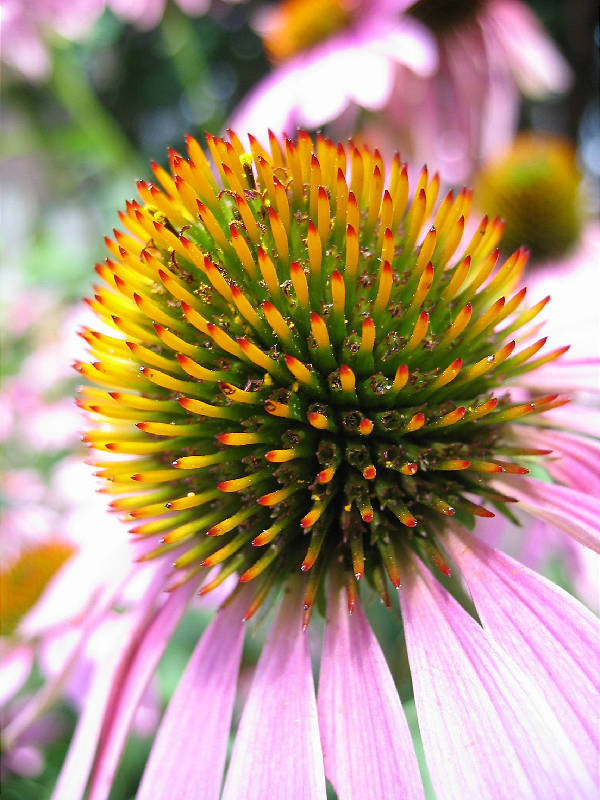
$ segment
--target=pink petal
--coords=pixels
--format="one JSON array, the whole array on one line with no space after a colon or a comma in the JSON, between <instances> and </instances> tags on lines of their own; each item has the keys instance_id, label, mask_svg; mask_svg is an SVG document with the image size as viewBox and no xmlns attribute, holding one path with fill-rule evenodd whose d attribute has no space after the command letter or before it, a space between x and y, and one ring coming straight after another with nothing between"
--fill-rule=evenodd
<instances>
[{"instance_id":1,"label":"pink petal","mask_svg":"<svg viewBox=\"0 0 600 800\"><path fill-rule=\"evenodd\" d=\"M563 428L567 430L582 433L585 435L600 437L600 416L598 409L571 402L568 405L556 408L545 412L539 417L540 425L556 428Z\"/></svg>"},{"instance_id":2,"label":"pink petal","mask_svg":"<svg viewBox=\"0 0 600 800\"><path fill-rule=\"evenodd\" d=\"M493 482L500 490L519 500L520 506L534 516L551 523L594 551L600 552L600 498L566 487L541 481L530 477L514 480L507 476Z\"/></svg>"},{"instance_id":3,"label":"pink petal","mask_svg":"<svg viewBox=\"0 0 600 800\"><path fill-rule=\"evenodd\" d=\"M157 566L155 573L131 618L131 645L127 648L115 646L112 657L107 658L93 676L90 690L76 729L51 800L80 800L83 796L93 763L110 699L119 683L120 674L130 655L149 626L157 596L164 586L165 576L170 569L169 564ZM73 659L82 652L91 634L96 628L100 619L104 619L114 598L114 594L106 593L99 601L99 609L94 608L85 621L79 642L72 655Z\"/></svg>"},{"instance_id":4,"label":"pink petal","mask_svg":"<svg viewBox=\"0 0 600 800\"><path fill-rule=\"evenodd\" d=\"M64 763L52 796L52 800L79 800L83 797L101 730L105 711L117 674L122 653L116 648L112 655L108 657L94 676L81 714Z\"/></svg>"},{"instance_id":5,"label":"pink petal","mask_svg":"<svg viewBox=\"0 0 600 800\"><path fill-rule=\"evenodd\" d=\"M534 447L548 448L554 451L544 460L544 466L554 479L564 483L571 488L596 496L600 496L600 443L593 439L559 431L521 426L524 430L519 429L519 438Z\"/></svg>"},{"instance_id":6,"label":"pink petal","mask_svg":"<svg viewBox=\"0 0 600 800\"><path fill-rule=\"evenodd\" d=\"M228 127L234 128L241 137L251 131L262 144L268 144L268 129L270 128L280 137L284 131L290 132L297 125L297 99L296 101L298 68L294 60L268 75L254 87L236 108L228 123Z\"/></svg>"},{"instance_id":7,"label":"pink petal","mask_svg":"<svg viewBox=\"0 0 600 800\"><path fill-rule=\"evenodd\" d=\"M266 141L266 130L271 127L278 135L287 129L289 134L297 124L314 128L336 119L353 103L371 110L379 110L390 100L397 64L405 64L421 75L430 75L438 64L434 39L423 26L411 20L398 21L396 14L381 22L372 22L331 37L309 50L300 53L268 75L245 99L230 120L230 126L242 133L250 131L262 141Z\"/></svg>"},{"instance_id":8,"label":"pink petal","mask_svg":"<svg viewBox=\"0 0 600 800\"><path fill-rule=\"evenodd\" d=\"M361 607L357 604L352 615L348 613L345 589L332 582L327 610L327 619L319 682L318 707L326 773L341 800L364 798L371 800L391 800L396 797L408 800L425 798L417 761L405 715L387 663Z\"/></svg>"},{"instance_id":9,"label":"pink petal","mask_svg":"<svg viewBox=\"0 0 600 800\"><path fill-rule=\"evenodd\" d=\"M438 48L435 38L427 27L407 16L399 19L396 15L391 25L389 19L381 25L377 36L373 36L372 41L367 41L367 45L373 50L383 53L393 62L404 65L417 75L421 77L431 77L438 67Z\"/></svg>"},{"instance_id":10,"label":"pink petal","mask_svg":"<svg viewBox=\"0 0 600 800\"><path fill-rule=\"evenodd\" d=\"M120 663L105 712L96 758L91 775L88 800L104 800L108 797L121 754L138 705L152 675L173 633L197 587L194 581L190 581L171 594L134 639Z\"/></svg>"},{"instance_id":11,"label":"pink petal","mask_svg":"<svg viewBox=\"0 0 600 800\"><path fill-rule=\"evenodd\" d=\"M75 631L76 636L67 658L63 659L59 672L46 681L42 688L30 699L6 728L4 735L7 740L15 740L26 731L47 707L55 701L57 696L68 690L64 687L73 676L73 671L80 663L91 637L106 619L121 587L116 583L95 593L93 606L87 609ZM99 688L91 690L98 700L90 703L80 718L58 781L58 786L53 795L54 800L67 800L81 797L88 777L100 729L101 716L104 712L105 696ZM141 599L137 613L133 618L141 624L163 583L165 567L154 569L155 574L146 597ZM121 658L123 650L119 643L114 646L115 658ZM108 673L111 668L109 663L105 663L102 668ZM96 726L96 715L101 715ZM69 637L62 639L66 644Z\"/></svg>"},{"instance_id":12,"label":"pink petal","mask_svg":"<svg viewBox=\"0 0 600 800\"><path fill-rule=\"evenodd\" d=\"M249 601L243 592L216 615L199 642L169 704L155 741L136 800L173 797L179 800L218 800L221 787L245 628L242 618Z\"/></svg>"},{"instance_id":13,"label":"pink petal","mask_svg":"<svg viewBox=\"0 0 600 800\"><path fill-rule=\"evenodd\" d=\"M12 67L22 72L27 79L36 82L42 81L50 75L50 58L46 47L34 23L17 3L12 5L4 8L2 38L2 60Z\"/></svg>"},{"instance_id":14,"label":"pink petal","mask_svg":"<svg viewBox=\"0 0 600 800\"><path fill-rule=\"evenodd\" d=\"M598 736L600 718L598 700L600 689L600 628L597 618L570 595L546 579L500 552L489 547L458 526L453 526L444 543L464 576L483 626L514 660L518 667L533 678L581 756L591 779L597 779L599 759Z\"/></svg>"},{"instance_id":15,"label":"pink petal","mask_svg":"<svg viewBox=\"0 0 600 800\"><path fill-rule=\"evenodd\" d=\"M299 78L303 83L298 98L298 118L301 124L312 128L325 124L338 116L348 105L351 101L372 110L380 109L388 100L393 89L394 66L391 60L367 46L353 44L336 46L332 43L319 54L318 58L313 58L299 70Z\"/></svg>"},{"instance_id":16,"label":"pink petal","mask_svg":"<svg viewBox=\"0 0 600 800\"><path fill-rule=\"evenodd\" d=\"M11 649L3 646L7 643L3 640L0 644L2 650L0 664L0 706L9 701L22 688L32 669L34 657L34 650L32 646L24 644L15 646Z\"/></svg>"},{"instance_id":17,"label":"pink petal","mask_svg":"<svg viewBox=\"0 0 600 800\"><path fill-rule=\"evenodd\" d=\"M283 597L280 610L263 649L243 712L235 742L223 794L223 800L325 800L326 792L315 697L307 634L302 631L301 622L303 608L301 591L296 588Z\"/></svg>"},{"instance_id":18,"label":"pink petal","mask_svg":"<svg viewBox=\"0 0 600 800\"><path fill-rule=\"evenodd\" d=\"M177 4L184 13L190 16L199 16L207 12L210 6L210 0L176 0Z\"/></svg>"},{"instance_id":19,"label":"pink petal","mask_svg":"<svg viewBox=\"0 0 600 800\"><path fill-rule=\"evenodd\" d=\"M525 374L518 379L518 383L534 388L536 392L548 392L555 390L562 393L569 392L587 392L596 394L600 393L600 360L590 358L577 360L561 360L546 365L530 374ZM573 344L572 337L567 335L562 341ZM560 338L554 333L553 341L562 343ZM561 313L554 306L551 310L553 314ZM578 324L584 326L584 322L578 319ZM593 339L593 334L588 332L589 337Z\"/></svg>"},{"instance_id":20,"label":"pink petal","mask_svg":"<svg viewBox=\"0 0 600 800\"><path fill-rule=\"evenodd\" d=\"M470 798L536 800L563 800L567 797L593 797L592 785L585 786L585 772L578 756L537 687L487 635L475 621L437 581L417 558L413 556L412 569L405 569L405 585L399 593L418 718L428 767L435 793L440 800L464 800Z\"/></svg>"},{"instance_id":21,"label":"pink petal","mask_svg":"<svg viewBox=\"0 0 600 800\"><path fill-rule=\"evenodd\" d=\"M149 30L157 25L160 21L164 12L165 0L109 0L109 5L114 13L122 19L133 24L140 30Z\"/></svg>"},{"instance_id":22,"label":"pink petal","mask_svg":"<svg viewBox=\"0 0 600 800\"><path fill-rule=\"evenodd\" d=\"M498 0L490 5L484 23L487 29L493 30L498 40L497 46L505 51L505 57L508 61L521 91L528 96L535 98L543 98L552 92L561 93L567 91L572 84L573 78L571 69L526 3L513 0Z\"/></svg>"}]
</instances>

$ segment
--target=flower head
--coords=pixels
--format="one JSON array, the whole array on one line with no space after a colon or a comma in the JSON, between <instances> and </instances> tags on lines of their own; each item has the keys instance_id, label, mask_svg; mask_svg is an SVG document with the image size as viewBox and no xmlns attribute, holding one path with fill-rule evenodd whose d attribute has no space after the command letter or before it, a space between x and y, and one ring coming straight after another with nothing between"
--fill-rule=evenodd
<instances>
[{"instance_id":1,"label":"flower head","mask_svg":"<svg viewBox=\"0 0 600 800\"><path fill-rule=\"evenodd\" d=\"M591 445L563 472L547 469L554 486L526 474L549 450L549 440L566 447L561 431L542 435L535 421L542 411L549 426L565 399L529 389L528 374L559 357L565 348L538 355L546 340L529 343L530 324L547 301L524 307L526 292L517 286L528 254L522 248L499 264L500 220L484 218L469 242L461 243L472 195L466 190L436 202L438 179L423 170L413 191L399 157L386 169L378 152L299 133L297 141L271 139L268 152L251 136L249 153L231 130L228 141L207 136L212 166L197 141L188 136L188 159L170 150L170 172L152 165L159 184L138 183L142 203L130 202L120 218L127 230L106 241L112 256L95 268L104 283L88 303L113 332L83 330L94 360L75 365L88 381L78 400L95 424L86 436L116 511L123 512L155 573L140 601L129 643L99 670L54 797L80 797L89 777L88 800L106 799L136 705L177 623L194 593L207 594L231 575L238 583L198 644L161 724L137 798L197 795L206 798L325 798L325 774L341 797L424 797L413 746L390 671L362 610L358 588L364 577L388 606L397 587L416 704L432 781L439 798L564 796L568 788L590 797L597 751L592 710L594 620L568 596L469 534L466 528L515 502L598 551L598 501L584 492L580 476L600 455ZM243 624L280 585L283 597L249 691L221 793L243 637ZM320 588L326 589L326 628L316 703L306 630ZM448 583L451 568L465 579Z\"/></svg>"},{"instance_id":2,"label":"flower head","mask_svg":"<svg viewBox=\"0 0 600 800\"><path fill-rule=\"evenodd\" d=\"M503 244L509 249L522 243L529 247L535 260L555 259L563 255L575 245L581 231L583 219L580 191L581 175L577 167L573 147L564 140L536 134L521 134L508 150L488 163L479 174L476 189L476 198L480 206L490 213L500 215L505 221Z\"/></svg>"},{"instance_id":3,"label":"flower head","mask_svg":"<svg viewBox=\"0 0 600 800\"><path fill-rule=\"evenodd\" d=\"M93 449L124 456L120 459L96 462L114 492L127 494L112 505L136 519L135 536L163 535L153 557L180 550L175 565L187 579L202 568L223 565L217 577L201 591L208 591L233 572L258 586L248 617L277 580L300 569L310 574L303 603L309 612L323 572L333 563L343 566L350 585L366 574L388 602L384 571L397 587L402 548L409 542L429 553L447 571L435 538L443 518L457 515L469 525L476 516L494 516L487 506L508 500L489 485L498 473L525 474L529 470L513 460L532 454L519 448L509 423L565 402L552 395L515 403L506 392L507 381L561 355L563 348L535 358L545 340L515 351L515 335L545 304L523 310L524 290L514 291L528 256L522 248L500 265L496 248L503 224L485 219L459 258L455 258L472 198L468 191L446 197L434 212L438 180L424 169L411 198L405 165L395 158L386 189L384 166L377 151L344 147L300 133L298 144L274 142L271 155L252 140L252 154L243 152L235 135L230 142L209 138L224 188L220 192L196 143L189 139L191 162L171 153L172 177L156 168L166 192L142 181L138 188L147 205L131 204L122 220L141 241L134 251L111 242L115 257L96 269L112 290L99 289L93 304L126 338L85 333L97 361L78 365L82 374L111 391L83 388L80 402L102 426L85 437ZM417 247L424 222L434 222Z\"/></svg>"},{"instance_id":4,"label":"flower head","mask_svg":"<svg viewBox=\"0 0 600 800\"><path fill-rule=\"evenodd\" d=\"M265 47L271 59L276 62L280 62L346 28L352 20L352 13L357 4L346 0L328 0L319 7L318 13L315 13L315 8L301 0L287 0L271 10L264 16L261 25Z\"/></svg>"},{"instance_id":5,"label":"flower head","mask_svg":"<svg viewBox=\"0 0 600 800\"><path fill-rule=\"evenodd\" d=\"M70 544L58 540L54 540L31 546L23 550L18 559L0 572L0 592L2 613L0 617L0 635L5 636L12 634L22 617L32 608L53 576L73 553L74 549Z\"/></svg>"}]
</instances>

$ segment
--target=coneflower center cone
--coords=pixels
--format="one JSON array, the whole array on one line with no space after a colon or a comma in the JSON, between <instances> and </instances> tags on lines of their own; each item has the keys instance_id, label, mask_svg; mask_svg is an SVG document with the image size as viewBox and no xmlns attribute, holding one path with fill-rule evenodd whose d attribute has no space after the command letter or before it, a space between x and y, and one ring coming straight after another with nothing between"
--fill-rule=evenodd
<instances>
[{"instance_id":1,"label":"coneflower center cone","mask_svg":"<svg viewBox=\"0 0 600 800\"><path fill-rule=\"evenodd\" d=\"M256 592L246 617L254 613L276 582L292 572L306 571L306 623L325 569L334 562L345 571L351 608L363 574L389 603L385 578L399 585L399 560L406 545L418 547L444 572L448 569L435 538L447 515L469 524L510 500L490 486L498 472L527 473L513 458L542 454L522 447L514 437L510 422L563 402L554 396L513 403L505 388L510 379L559 356L565 348L534 358L545 339L515 351L515 338L548 300L524 310L525 289L516 289L528 254L521 248L500 265L498 251L502 222L484 218L466 244L461 245L472 193L447 194L436 207L439 180L423 169L411 193L406 166L395 156L387 175L380 153L300 133L296 142L271 138L269 152L251 136L249 153L231 131L227 141L207 136L210 162L196 140L188 136L188 158L170 150L170 171L152 164L160 188L143 180L137 185L143 202L129 202L120 219L127 230L106 241L112 256L95 268L104 283L88 303L115 334L83 330L95 359L76 368L97 387L83 386L79 401L98 425L85 436L91 447L106 454L94 463L116 497L111 506L135 521L134 536L161 538L148 559L178 550L174 564L183 582L218 564L219 574L201 589L207 593L234 572L241 582L255 580Z\"/></svg>"},{"instance_id":2,"label":"coneflower center cone","mask_svg":"<svg viewBox=\"0 0 600 800\"><path fill-rule=\"evenodd\" d=\"M509 249L523 243L530 249L533 261L560 258L575 246L582 230L584 220L581 186L582 177L577 167L575 153L569 142L560 138L537 134L520 134L507 151L492 159L481 171L477 179L475 199L486 210L501 215L505 222L502 246Z\"/></svg>"}]
</instances>

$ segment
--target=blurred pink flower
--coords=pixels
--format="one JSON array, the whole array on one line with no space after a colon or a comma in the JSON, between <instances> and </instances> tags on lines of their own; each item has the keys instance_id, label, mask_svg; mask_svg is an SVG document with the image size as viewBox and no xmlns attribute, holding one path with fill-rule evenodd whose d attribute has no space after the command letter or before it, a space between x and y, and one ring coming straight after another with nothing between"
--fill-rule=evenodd
<instances>
[{"instance_id":1,"label":"blurred pink flower","mask_svg":"<svg viewBox=\"0 0 600 800\"><path fill-rule=\"evenodd\" d=\"M463 9L463 19L453 20L453 5L424 0L413 4L406 2L373 3L364 1L347 4L346 27L315 43L278 66L250 94L230 120L236 130L251 130L265 143L268 127L277 134L292 133L297 126L330 126L333 136L362 135L387 155L397 149L416 163L428 163L448 182L463 182L491 151L510 140L516 129L521 93L537 99L568 89L572 72L527 5L517 0L489 0ZM360 109L375 113L360 118ZM319 6L314 4L314 17L319 16Z\"/></svg>"},{"instance_id":2,"label":"blurred pink flower","mask_svg":"<svg viewBox=\"0 0 600 800\"><path fill-rule=\"evenodd\" d=\"M82 417L71 396L74 374L70 365L72 358L84 355L85 345L76 329L92 315L86 307L66 308L48 293L17 289L2 308L6 344L23 339L30 349L17 374L4 379L0 391L1 424L0 435L9 457L0 482L2 501L0 532L3 592L1 613L3 634L0 640L0 705L9 743L4 768L31 776L43 769L43 748L56 722L47 712L47 705L58 697L68 697L79 709L84 704L88 686L85 675L90 676L118 638L107 610L117 601L125 608L143 592L147 572L136 570L135 580L125 580L132 557L127 531L115 515L106 517L104 500L96 480L79 454ZM41 697L23 698L20 693L35 663L47 680L47 692ZM146 732L158 715L154 698L143 713ZM55 457L47 475L31 465ZM24 459L27 467L12 467Z\"/></svg>"},{"instance_id":3,"label":"blurred pink flower","mask_svg":"<svg viewBox=\"0 0 600 800\"><path fill-rule=\"evenodd\" d=\"M24 306L27 290L22 289L13 299L5 315L7 346L11 337L28 337L31 351L21 364L17 374L5 378L0 387L0 441L17 441L19 450L25 449L30 452L57 451L72 448L78 444L82 420L80 413L71 399L70 392L73 376L71 361L85 352L85 343L77 334L77 329L90 319L92 313L85 307L63 308L57 301L45 298L41 307L34 292L34 308L44 312L25 315L19 324L12 324L14 316L11 305ZM68 396L55 396L65 391Z\"/></svg>"},{"instance_id":4,"label":"blurred pink flower","mask_svg":"<svg viewBox=\"0 0 600 800\"><path fill-rule=\"evenodd\" d=\"M386 111L386 136L391 138L395 147L405 148L418 162L427 161L448 182L459 183L469 178L476 166L512 139L517 128L521 94L534 99L541 99L567 90L571 82L571 70L526 3L516 0L490 0L472 4L477 13L474 17L444 28L443 19L436 31L440 65L435 76L428 80L418 80L406 70L397 80L393 97ZM422 0L413 7L425 10L424 19L443 14L443 4L433 3L430 17L429 0ZM419 120L415 128L410 121Z\"/></svg>"},{"instance_id":5,"label":"blurred pink flower","mask_svg":"<svg viewBox=\"0 0 600 800\"><path fill-rule=\"evenodd\" d=\"M142 30L148 30L160 24L168 0L3 0L0 4L0 21L2 37L1 59L28 80L38 82L48 78L51 71L51 56L49 46L56 35L64 39L76 41L83 39L107 6L118 17ZM184 14L191 16L200 16L209 10L211 0L174 0Z\"/></svg>"},{"instance_id":6,"label":"blurred pink flower","mask_svg":"<svg viewBox=\"0 0 600 800\"><path fill-rule=\"evenodd\" d=\"M335 135L352 132L359 107L381 112L391 99L398 69L403 64L423 78L434 75L438 62L435 39L423 25L401 13L409 4L408 0L379 3L364 0L354 3L336 3L341 7L348 7L344 25L275 68L250 94L232 116L231 126L241 131L251 130L261 141L266 141L269 127L279 136L285 131L293 133L297 126L317 128L340 118ZM322 12L317 4L311 7L313 18L307 17L306 24L313 25ZM287 4L293 14L298 12L298 3Z\"/></svg>"},{"instance_id":7,"label":"blurred pink flower","mask_svg":"<svg viewBox=\"0 0 600 800\"><path fill-rule=\"evenodd\" d=\"M51 61L46 42L47 38L55 34L68 40L78 40L84 37L103 11L106 0L2 0L0 8L0 21L2 37L1 59L30 81L42 81L50 75Z\"/></svg>"},{"instance_id":8,"label":"blurred pink flower","mask_svg":"<svg viewBox=\"0 0 600 800\"><path fill-rule=\"evenodd\" d=\"M7 770L34 776L43 768L43 746L54 737L39 737L40 730L50 735L56 723L48 708L60 698L67 699L81 712L87 702L93 677L117 651L126 647L138 620L130 608L138 602L153 577L151 568L130 568L143 549L129 539L123 523L114 516L106 516L105 505L96 480L78 455L58 462L38 506L18 507L24 495L18 492L19 476L9 475L3 486L4 493L14 506L4 513L0 542L5 570L17 557L35 559L38 549L51 547L53 543L72 549L72 554L47 580L34 604L24 613L10 636L0 638L0 706L2 710L3 743L8 755L4 765ZM156 691L151 683L142 697L132 725L139 735L148 736L158 723L159 707ZM35 663L46 680L43 691L27 698L19 695ZM110 610L117 604L123 612L117 615ZM36 578L30 569L27 580Z\"/></svg>"},{"instance_id":9,"label":"blurred pink flower","mask_svg":"<svg viewBox=\"0 0 600 800\"><path fill-rule=\"evenodd\" d=\"M500 150L484 164L477 176L474 200L480 208L504 221L502 245L509 250L522 244L530 251L530 258L524 272L523 285L527 287L528 297L551 300L552 312L543 324L535 326L531 336L539 335L570 343L569 351L560 361L547 364L535 373L539 390L553 391L567 382L573 389L596 394L600 391L600 318L597 311L598 267L600 260L600 222L591 218L587 209L585 185L578 167L575 150L568 140L533 131L520 134L506 149Z\"/></svg>"}]
</instances>

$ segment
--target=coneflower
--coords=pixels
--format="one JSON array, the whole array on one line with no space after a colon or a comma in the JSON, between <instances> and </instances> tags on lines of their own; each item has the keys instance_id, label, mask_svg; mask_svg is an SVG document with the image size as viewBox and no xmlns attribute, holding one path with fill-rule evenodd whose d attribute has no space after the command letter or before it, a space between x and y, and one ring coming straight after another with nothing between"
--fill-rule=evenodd
<instances>
[{"instance_id":1,"label":"coneflower","mask_svg":"<svg viewBox=\"0 0 600 800\"><path fill-rule=\"evenodd\" d=\"M21 620L40 598L47 584L74 552L73 545L57 538L41 543L32 543L22 548L17 557L9 560L0 572L0 636L9 636L14 632Z\"/></svg>"},{"instance_id":2,"label":"coneflower","mask_svg":"<svg viewBox=\"0 0 600 800\"><path fill-rule=\"evenodd\" d=\"M256 17L256 26L275 67L252 89L233 113L229 123L235 130L251 130L265 147L268 143L268 127L278 135L298 127L321 129L328 125L331 132L359 135L389 158L399 146L414 166L424 161L439 170L443 181L455 185L468 179L482 163L510 142L516 133L521 94L537 100L567 91L572 81L572 71L526 2L519 0L385 0L323 0L319 3L283 0Z\"/></svg>"},{"instance_id":3,"label":"coneflower","mask_svg":"<svg viewBox=\"0 0 600 800\"><path fill-rule=\"evenodd\" d=\"M541 414L564 405L566 397L524 391L523 376L561 356L566 347L541 352L545 343L530 326L549 298L529 306L519 282L528 254L523 248L500 262L501 220L484 218L468 242L462 241L472 196L468 190L437 200L438 178L423 170L411 191L406 166L396 156L387 172L378 151L299 133L296 141L271 139L269 152L250 136L250 153L231 130L228 141L207 135L210 162L196 140L188 136L188 158L170 150L170 172L153 163L158 184L137 183L142 202L130 202L120 217L126 231L105 240L112 256L95 268L103 282L88 302L111 332L83 330L94 360L75 365L87 382L78 399L95 425L85 436L116 510L124 514L157 574L141 605L139 630L98 681L55 794L56 800L81 796L91 768L88 800L105 799L136 704L177 621L194 593L206 594L235 574L237 587L198 645L159 732L138 798L220 797L244 626L266 599L284 595L244 709L223 792L223 798L325 798L325 774L342 798L424 796L408 728L387 666L359 604L359 587L365 580L389 607L397 588L426 758L437 797L592 797L597 743L593 725L594 619L572 598L467 533L479 520L510 512L515 500L597 550L597 500L567 486L546 484L527 475L550 451L535 442ZM305 631L320 594L327 595L327 618L317 712ZM470 607L466 586L478 615L477 622L460 604Z\"/></svg>"},{"instance_id":4,"label":"coneflower","mask_svg":"<svg viewBox=\"0 0 600 800\"><path fill-rule=\"evenodd\" d=\"M506 221L502 244L508 249L524 244L531 250L533 261L557 260L574 247L582 230L584 219L581 185L582 176L577 166L574 149L567 140L545 135L527 133L519 136L506 151L490 160L477 176L475 199L489 213L498 214Z\"/></svg>"}]
</instances>

